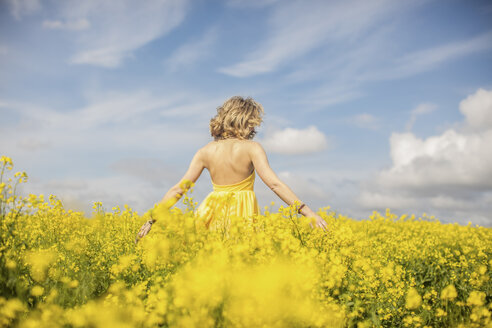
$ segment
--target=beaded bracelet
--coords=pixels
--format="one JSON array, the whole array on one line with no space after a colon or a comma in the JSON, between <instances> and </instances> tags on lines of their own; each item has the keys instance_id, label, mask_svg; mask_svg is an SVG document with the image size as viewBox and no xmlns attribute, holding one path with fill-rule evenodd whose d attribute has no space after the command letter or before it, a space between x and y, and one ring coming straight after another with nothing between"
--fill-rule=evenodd
<instances>
[{"instance_id":1,"label":"beaded bracelet","mask_svg":"<svg viewBox=\"0 0 492 328\"><path fill-rule=\"evenodd\" d=\"M297 211L299 214L300 212L300 210L307 204L303 203L299 206L299 207Z\"/></svg>"}]
</instances>

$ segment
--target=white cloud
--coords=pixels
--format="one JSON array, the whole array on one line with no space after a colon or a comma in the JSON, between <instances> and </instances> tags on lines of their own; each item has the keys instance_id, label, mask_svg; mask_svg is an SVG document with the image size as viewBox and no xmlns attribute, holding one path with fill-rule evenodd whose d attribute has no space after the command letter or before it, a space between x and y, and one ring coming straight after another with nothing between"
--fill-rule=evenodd
<instances>
[{"instance_id":1,"label":"white cloud","mask_svg":"<svg viewBox=\"0 0 492 328\"><path fill-rule=\"evenodd\" d=\"M167 59L166 58L165 64L168 69L172 71L176 71L181 69L185 69L206 58L211 54L212 47L215 43L217 39L217 31L215 28L208 30L200 40L184 44L174 51L172 55Z\"/></svg>"},{"instance_id":2,"label":"white cloud","mask_svg":"<svg viewBox=\"0 0 492 328\"><path fill-rule=\"evenodd\" d=\"M419 205L416 200L411 198L404 195L396 195L382 192L368 191L364 190L361 193L358 200L359 204L364 208L375 209L385 209L389 207L394 208L415 208Z\"/></svg>"},{"instance_id":3,"label":"white cloud","mask_svg":"<svg viewBox=\"0 0 492 328\"><path fill-rule=\"evenodd\" d=\"M81 18L73 21L47 20L43 21L43 27L49 29L59 29L64 30L62 29L71 30L82 30L90 28L90 23L87 19Z\"/></svg>"},{"instance_id":4,"label":"white cloud","mask_svg":"<svg viewBox=\"0 0 492 328\"><path fill-rule=\"evenodd\" d=\"M489 116L492 111L492 90L488 91L481 89L461 102L460 109L465 116L465 121L460 130L448 129L441 134L422 139L409 132L405 133L393 133L390 138L392 166L380 172L374 182L368 184L359 197L359 202L363 207L388 208L412 210L420 209L426 212L435 212L452 217L462 222L474 218L484 224L492 225L492 203L482 202L492 194L492 133L492 125ZM414 113L426 113L433 107L422 106L415 109Z\"/></svg>"},{"instance_id":5,"label":"white cloud","mask_svg":"<svg viewBox=\"0 0 492 328\"><path fill-rule=\"evenodd\" d=\"M381 181L387 185L398 187L411 187L419 189L438 188L443 190L447 188L492 188L492 137L492 130L481 133L472 133L464 134L451 129L446 131L441 135L430 137L424 140L417 137L411 133L393 133L390 139L391 148L392 168L381 173Z\"/></svg>"},{"instance_id":6,"label":"white cloud","mask_svg":"<svg viewBox=\"0 0 492 328\"><path fill-rule=\"evenodd\" d=\"M133 51L168 33L182 22L186 14L188 5L187 0L152 0L141 2L126 0L116 2L100 0L80 1L71 0L55 3L52 16L43 23L44 28L53 29L77 30L75 41L76 53L69 59L72 64L86 64L112 68L120 66L124 59L133 55Z\"/></svg>"},{"instance_id":7,"label":"white cloud","mask_svg":"<svg viewBox=\"0 0 492 328\"><path fill-rule=\"evenodd\" d=\"M465 115L467 124L473 129L479 130L488 129L492 129L492 91L488 91L483 89L479 89L476 93L469 96L460 103L460 111Z\"/></svg>"},{"instance_id":8,"label":"white cloud","mask_svg":"<svg viewBox=\"0 0 492 328\"><path fill-rule=\"evenodd\" d=\"M303 154L307 153L318 152L328 148L328 140L326 136L314 126L310 126L305 129L301 129L287 128L267 134L262 142L266 150L276 153L287 154Z\"/></svg>"},{"instance_id":9,"label":"white cloud","mask_svg":"<svg viewBox=\"0 0 492 328\"><path fill-rule=\"evenodd\" d=\"M23 16L35 13L41 9L41 4L39 0L7 0L7 2L10 8L10 13L18 20L20 20Z\"/></svg>"},{"instance_id":10,"label":"white cloud","mask_svg":"<svg viewBox=\"0 0 492 328\"><path fill-rule=\"evenodd\" d=\"M411 112L411 116L408 122L407 121L406 130L410 131L415 123L417 117L431 112L435 110L438 107L434 104L428 103L423 103L415 107Z\"/></svg>"}]
</instances>

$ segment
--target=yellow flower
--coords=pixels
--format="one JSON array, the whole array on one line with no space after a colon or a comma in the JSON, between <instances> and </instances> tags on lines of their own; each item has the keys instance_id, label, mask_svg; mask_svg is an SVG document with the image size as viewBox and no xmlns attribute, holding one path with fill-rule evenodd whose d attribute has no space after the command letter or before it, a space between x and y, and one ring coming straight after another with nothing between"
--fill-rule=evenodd
<instances>
[{"instance_id":1,"label":"yellow flower","mask_svg":"<svg viewBox=\"0 0 492 328\"><path fill-rule=\"evenodd\" d=\"M180 188L185 192L190 188L195 185L194 184L192 181L188 180L184 180L180 182Z\"/></svg>"},{"instance_id":2,"label":"yellow flower","mask_svg":"<svg viewBox=\"0 0 492 328\"><path fill-rule=\"evenodd\" d=\"M7 268L13 270L11 269L15 269L17 265L16 262L10 259L9 258L6 262L6 266Z\"/></svg>"},{"instance_id":3,"label":"yellow flower","mask_svg":"<svg viewBox=\"0 0 492 328\"><path fill-rule=\"evenodd\" d=\"M43 295L44 291L44 288L41 286L38 285L34 286L31 290L31 295L35 296L39 296Z\"/></svg>"},{"instance_id":4,"label":"yellow flower","mask_svg":"<svg viewBox=\"0 0 492 328\"><path fill-rule=\"evenodd\" d=\"M421 304L422 299L417 290L413 287L411 287L408 292L406 298L406 308L410 309L414 309L418 308Z\"/></svg>"},{"instance_id":5,"label":"yellow flower","mask_svg":"<svg viewBox=\"0 0 492 328\"><path fill-rule=\"evenodd\" d=\"M476 291L472 291L469 296L467 300L467 304L470 306L474 306L473 305L477 306L481 306L483 305L485 300L485 296L486 296L484 292Z\"/></svg>"},{"instance_id":6,"label":"yellow flower","mask_svg":"<svg viewBox=\"0 0 492 328\"><path fill-rule=\"evenodd\" d=\"M73 280L67 285L71 288L76 288L79 284L78 280Z\"/></svg>"},{"instance_id":7,"label":"yellow flower","mask_svg":"<svg viewBox=\"0 0 492 328\"><path fill-rule=\"evenodd\" d=\"M27 311L27 305L21 301L17 298L12 298L8 300L0 296L0 324L2 324L2 327L6 326L10 319L16 318L18 312Z\"/></svg>"},{"instance_id":8,"label":"yellow flower","mask_svg":"<svg viewBox=\"0 0 492 328\"><path fill-rule=\"evenodd\" d=\"M457 296L457 292L453 284L450 284L442 290L441 295L441 299L446 300L452 300L456 298Z\"/></svg>"},{"instance_id":9,"label":"yellow flower","mask_svg":"<svg viewBox=\"0 0 492 328\"><path fill-rule=\"evenodd\" d=\"M30 267L30 272L31 276L36 282L40 282L45 280L46 276L46 272L48 268L56 259L57 255L54 251L47 249L43 249L41 250L37 250L31 251L25 255L25 261Z\"/></svg>"},{"instance_id":10,"label":"yellow flower","mask_svg":"<svg viewBox=\"0 0 492 328\"><path fill-rule=\"evenodd\" d=\"M59 280L62 282L66 284L67 284L72 280L68 277L66 276L64 276Z\"/></svg>"},{"instance_id":11,"label":"yellow flower","mask_svg":"<svg viewBox=\"0 0 492 328\"><path fill-rule=\"evenodd\" d=\"M439 317L446 316L447 314L447 312L440 308L438 308L436 312L436 316Z\"/></svg>"}]
</instances>

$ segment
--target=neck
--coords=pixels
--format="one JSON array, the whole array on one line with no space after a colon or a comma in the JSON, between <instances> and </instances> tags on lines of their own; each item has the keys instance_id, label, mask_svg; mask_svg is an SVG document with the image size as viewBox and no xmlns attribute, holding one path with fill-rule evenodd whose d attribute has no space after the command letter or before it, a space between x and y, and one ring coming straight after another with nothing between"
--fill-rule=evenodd
<instances>
[{"instance_id":1,"label":"neck","mask_svg":"<svg viewBox=\"0 0 492 328\"><path fill-rule=\"evenodd\" d=\"M233 140L243 140L238 138L234 138L230 137L232 138L226 138L215 140L218 141Z\"/></svg>"}]
</instances>

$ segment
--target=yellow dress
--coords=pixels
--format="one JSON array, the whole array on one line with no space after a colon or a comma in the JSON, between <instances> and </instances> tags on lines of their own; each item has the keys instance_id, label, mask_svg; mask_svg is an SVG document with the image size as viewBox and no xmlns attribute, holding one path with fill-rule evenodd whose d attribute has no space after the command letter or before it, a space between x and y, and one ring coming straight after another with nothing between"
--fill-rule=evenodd
<instances>
[{"instance_id":1,"label":"yellow dress","mask_svg":"<svg viewBox=\"0 0 492 328\"><path fill-rule=\"evenodd\" d=\"M237 216L245 218L251 218L259 213L259 207L254 190L255 172L254 170L251 175L242 181L233 184L225 185L219 185L212 182L213 187L213 191L209 193L196 210L196 215L204 222L207 229L216 230L219 226L228 225L231 216Z\"/></svg>"}]
</instances>

